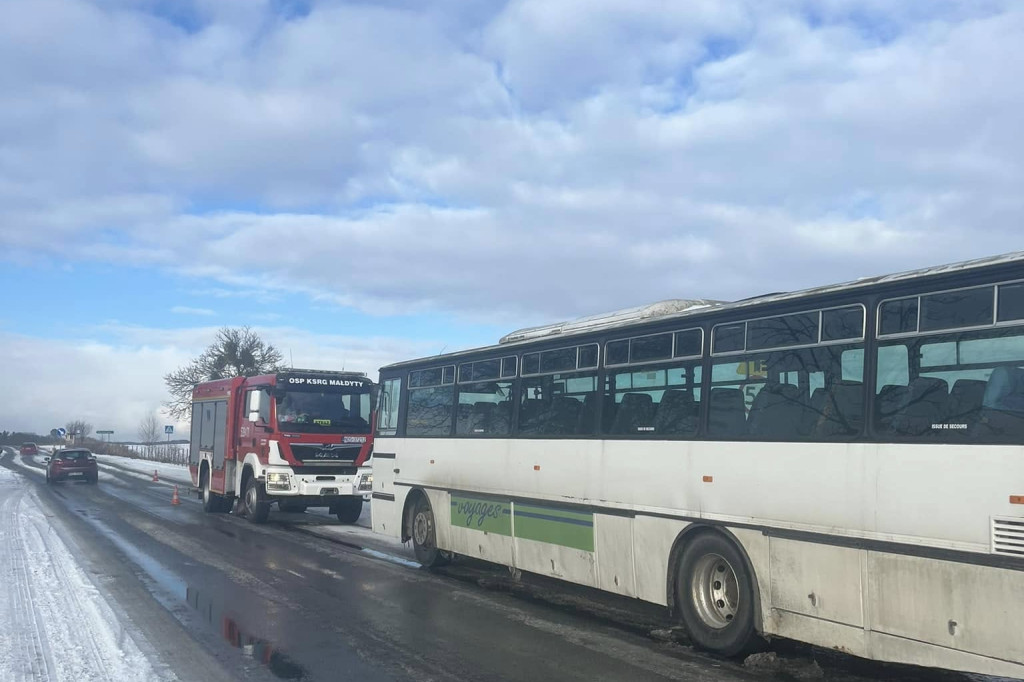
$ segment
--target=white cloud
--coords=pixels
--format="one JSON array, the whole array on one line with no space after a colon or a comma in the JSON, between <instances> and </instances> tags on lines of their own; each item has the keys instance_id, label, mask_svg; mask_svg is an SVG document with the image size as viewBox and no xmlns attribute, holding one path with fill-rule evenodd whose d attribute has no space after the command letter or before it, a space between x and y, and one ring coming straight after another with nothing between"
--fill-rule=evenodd
<instances>
[{"instance_id":1,"label":"white cloud","mask_svg":"<svg viewBox=\"0 0 1024 682\"><path fill-rule=\"evenodd\" d=\"M181 366L200 353L216 334L214 326L171 330L111 324L96 330L116 340L104 343L90 340L48 340L0 331L0 352L9 360L4 373L8 390L0 394L0 429L46 433L72 419L84 419L98 429L114 429L114 439L135 439L142 417L159 410L166 397L163 376ZM394 338L318 335L287 327L254 327L261 337L277 346L298 367L327 370L344 368L376 377L380 366L437 351L435 341L412 342ZM187 425L179 424L179 431Z\"/></svg>"},{"instance_id":2,"label":"white cloud","mask_svg":"<svg viewBox=\"0 0 1024 682\"><path fill-rule=\"evenodd\" d=\"M74 257L174 268L253 290L300 293L379 312L445 311L471 317L559 318L672 297L736 298L1020 248L1024 145L1017 120L1024 96L1014 65L1024 61L1024 8L1009 2L887 3L879 0L664 2L517 0L490 9L449 2L376 4L315 1L305 16L273 16L275 3L195 2L180 6L188 31L146 13L153 3L95 3L84 0L9 0L0 36L0 62L19 65L0 74L0 243L11 255L51 250Z\"/></svg>"},{"instance_id":3,"label":"white cloud","mask_svg":"<svg viewBox=\"0 0 1024 682\"><path fill-rule=\"evenodd\" d=\"M202 316L213 316L217 313L213 310L205 308L198 308L178 305L171 308L171 312L175 314Z\"/></svg>"}]
</instances>

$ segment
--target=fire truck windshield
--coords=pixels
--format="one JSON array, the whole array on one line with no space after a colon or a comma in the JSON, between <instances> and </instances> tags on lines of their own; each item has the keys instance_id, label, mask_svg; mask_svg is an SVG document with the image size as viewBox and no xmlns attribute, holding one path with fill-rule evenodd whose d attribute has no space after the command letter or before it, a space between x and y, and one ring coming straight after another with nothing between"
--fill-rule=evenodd
<instances>
[{"instance_id":1,"label":"fire truck windshield","mask_svg":"<svg viewBox=\"0 0 1024 682\"><path fill-rule=\"evenodd\" d=\"M277 417L279 429L297 432L323 432L365 434L370 433L370 386L360 386L342 391L333 390L324 392L290 389L277 399Z\"/></svg>"}]
</instances>

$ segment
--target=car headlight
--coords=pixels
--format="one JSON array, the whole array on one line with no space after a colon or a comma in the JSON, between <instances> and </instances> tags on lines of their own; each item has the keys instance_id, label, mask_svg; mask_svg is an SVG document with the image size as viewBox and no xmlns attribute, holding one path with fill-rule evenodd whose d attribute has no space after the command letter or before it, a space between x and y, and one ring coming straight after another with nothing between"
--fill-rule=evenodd
<instances>
[{"instance_id":1,"label":"car headlight","mask_svg":"<svg viewBox=\"0 0 1024 682\"><path fill-rule=\"evenodd\" d=\"M373 477L372 473L368 473L361 476L358 486L358 492L372 492L372 487Z\"/></svg>"},{"instance_id":2,"label":"car headlight","mask_svg":"<svg viewBox=\"0 0 1024 682\"><path fill-rule=\"evenodd\" d=\"M279 472L271 472L267 474L266 483L267 489L282 490L288 490L291 486L290 480L291 476L289 473Z\"/></svg>"}]
</instances>

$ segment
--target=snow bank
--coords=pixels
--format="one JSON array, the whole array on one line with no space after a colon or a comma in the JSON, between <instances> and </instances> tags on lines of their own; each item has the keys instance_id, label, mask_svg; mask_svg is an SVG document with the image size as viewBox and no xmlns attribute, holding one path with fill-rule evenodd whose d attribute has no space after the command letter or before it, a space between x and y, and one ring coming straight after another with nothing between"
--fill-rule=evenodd
<instances>
[{"instance_id":1,"label":"snow bank","mask_svg":"<svg viewBox=\"0 0 1024 682\"><path fill-rule=\"evenodd\" d=\"M4 624L5 636L0 638L0 669L5 679L89 682L117 682L167 679L144 656L133 638L120 624L114 612L52 527L39 504L32 485L12 472L0 468L0 623Z\"/></svg>"}]
</instances>

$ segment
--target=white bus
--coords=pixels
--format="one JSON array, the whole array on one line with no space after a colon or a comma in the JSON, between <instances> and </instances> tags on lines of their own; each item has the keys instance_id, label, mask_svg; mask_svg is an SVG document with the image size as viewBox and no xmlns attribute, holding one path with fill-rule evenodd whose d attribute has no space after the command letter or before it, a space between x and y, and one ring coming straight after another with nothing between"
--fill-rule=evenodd
<instances>
[{"instance_id":1,"label":"white bus","mask_svg":"<svg viewBox=\"0 0 1024 682\"><path fill-rule=\"evenodd\" d=\"M419 561L428 567L464 555L668 606L698 645L730 656L742 652L756 636L789 638L879 660L1024 678L1024 251L983 260L730 303L682 301L511 334L495 346L395 364L382 369L372 499L373 530L412 541Z\"/></svg>"}]
</instances>

